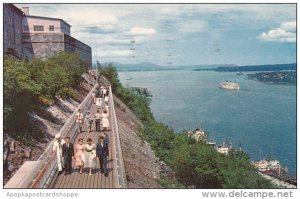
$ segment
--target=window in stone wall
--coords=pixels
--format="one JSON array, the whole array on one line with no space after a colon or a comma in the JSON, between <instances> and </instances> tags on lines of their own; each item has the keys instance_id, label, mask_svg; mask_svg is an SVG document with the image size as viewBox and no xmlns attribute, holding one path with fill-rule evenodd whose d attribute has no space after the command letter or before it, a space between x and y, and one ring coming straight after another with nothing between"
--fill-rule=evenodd
<instances>
[{"instance_id":1,"label":"window in stone wall","mask_svg":"<svg viewBox=\"0 0 300 199\"><path fill-rule=\"evenodd\" d=\"M29 31L29 27L26 25L24 25L23 28L24 31Z\"/></svg>"},{"instance_id":2,"label":"window in stone wall","mask_svg":"<svg viewBox=\"0 0 300 199\"><path fill-rule=\"evenodd\" d=\"M34 31L44 31L44 26L34 26Z\"/></svg>"},{"instance_id":3,"label":"window in stone wall","mask_svg":"<svg viewBox=\"0 0 300 199\"><path fill-rule=\"evenodd\" d=\"M49 27L49 31L54 31L54 25L50 25Z\"/></svg>"}]
</instances>

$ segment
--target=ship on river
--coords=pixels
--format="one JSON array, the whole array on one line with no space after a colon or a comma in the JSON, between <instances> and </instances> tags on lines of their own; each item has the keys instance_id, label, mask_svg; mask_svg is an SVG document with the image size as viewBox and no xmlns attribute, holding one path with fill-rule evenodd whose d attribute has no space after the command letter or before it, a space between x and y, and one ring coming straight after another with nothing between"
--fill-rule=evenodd
<instances>
[{"instance_id":1,"label":"ship on river","mask_svg":"<svg viewBox=\"0 0 300 199\"><path fill-rule=\"evenodd\" d=\"M222 82L219 84L219 88L221 88L231 90L239 90L240 88L240 87L237 83L230 81L224 81L226 82Z\"/></svg>"},{"instance_id":2,"label":"ship on river","mask_svg":"<svg viewBox=\"0 0 300 199\"><path fill-rule=\"evenodd\" d=\"M273 160L270 158L268 159L261 159L258 161L253 161L252 163L257 170L263 174L265 174L272 177L296 186L297 186L297 180L295 176L292 176L288 175L288 167L286 166L282 167L279 160Z\"/></svg>"},{"instance_id":3,"label":"ship on river","mask_svg":"<svg viewBox=\"0 0 300 199\"><path fill-rule=\"evenodd\" d=\"M267 173L278 174L276 175L280 176L280 162L277 160L266 159L262 159L258 161L254 161L253 164L257 169L259 171L263 173L269 174Z\"/></svg>"}]
</instances>

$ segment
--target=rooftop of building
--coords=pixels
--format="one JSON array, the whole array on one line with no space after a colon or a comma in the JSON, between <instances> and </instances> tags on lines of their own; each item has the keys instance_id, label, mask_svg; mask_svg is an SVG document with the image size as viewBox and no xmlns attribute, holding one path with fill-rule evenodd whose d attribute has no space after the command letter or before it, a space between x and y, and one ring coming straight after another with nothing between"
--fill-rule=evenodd
<instances>
[{"instance_id":1,"label":"rooftop of building","mask_svg":"<svg viewBox=\"0 0 300 199\"><path fill-rule=\"evenodd\" d=\"M46 17L42 16L27 15L25 15L26 17L33 18L47 19L50 20L57 20L61 21L66 24L70 27L72 26L64 20L59 18Z\"/></svg>"},{"instance_id":2,"label":"rooftop of building","mask_svg":"<svg viewBox=\"0 0 300 199\"><path fill-rule=\"evenodd\" d=\"M29 15L25 15L25 13L21 10L23 9L18 8L18 7L11 3L6 3L3 5L10 6L17 11L23 14L24 16L32 18L48 19L49 20L57 20L61 21L70 27L72 26L64 20L60 18L56 18L41 16Z\"/></svg>"},{"instance_id":3,"label":"rooftop of building","mask_svg":"<svg viewBox=\"0 0 300 199\"><path fill-rule=\"evenodd\" d=\"M17 12L21 12L19 13L24 14L23 11L13 4L11 3L4 3L4 6L8 6L17 11Z\"/></svg>"}]
</instances>

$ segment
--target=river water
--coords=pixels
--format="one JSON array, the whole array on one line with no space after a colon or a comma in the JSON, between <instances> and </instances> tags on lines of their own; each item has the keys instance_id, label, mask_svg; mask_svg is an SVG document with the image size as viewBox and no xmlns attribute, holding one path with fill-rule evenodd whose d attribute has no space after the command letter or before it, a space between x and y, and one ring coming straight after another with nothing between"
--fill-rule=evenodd
<instances>
[{"instance_id":1,"label":"river water","mask_svg":"<svg viewBox=\"0 0 300 199\"><path fill-rule=\"evenodd\" d=\"M153 96L152 99L151 108L156 119L168 125L178 132L187 129L193 129L198 128L201 121L204 126L204 130L209 132L209 137L221 145L227 138L228 143L232 143L234 147L242 147L250 156L254 160L271 155L273 159L280 160L282 166L288 166L290 174L296 175L296 86L292 85L278 85L261 83L256 81L247 79L245 75L236 75L236 73L226 72L202 71L190 71L178 70L176 71L157 71L119 72L119 76L122 83L125 87L132 86L148 88ZM238 91L232 91L218 88L217 84L226 80L236 81L242 88ZM128 76L133 79L127 80Z\"/></svg>"}]
</instances>

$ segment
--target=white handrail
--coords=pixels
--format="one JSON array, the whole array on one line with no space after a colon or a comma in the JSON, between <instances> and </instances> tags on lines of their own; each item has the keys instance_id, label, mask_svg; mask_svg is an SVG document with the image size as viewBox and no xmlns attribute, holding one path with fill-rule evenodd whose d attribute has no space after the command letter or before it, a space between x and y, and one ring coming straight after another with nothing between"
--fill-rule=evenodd
<instances>
[{"instance_id":1,"label":"white handrail","mask_svg":"<svg viewBox=\"0 0 300 199\"><path fill-rule=\"evenodd\" d=\"M114 104L112 90L111 85L110 83L109 93L110 107L111 119L112 127L111 129L114 134L115 142L115 151L114 162L114 166L116 173L117 187L120 188L127 188L127 183L125 169L123 159L122 152L119 135L117 119L116 115L115 110Z\"/></svg>"}]
</instances>

